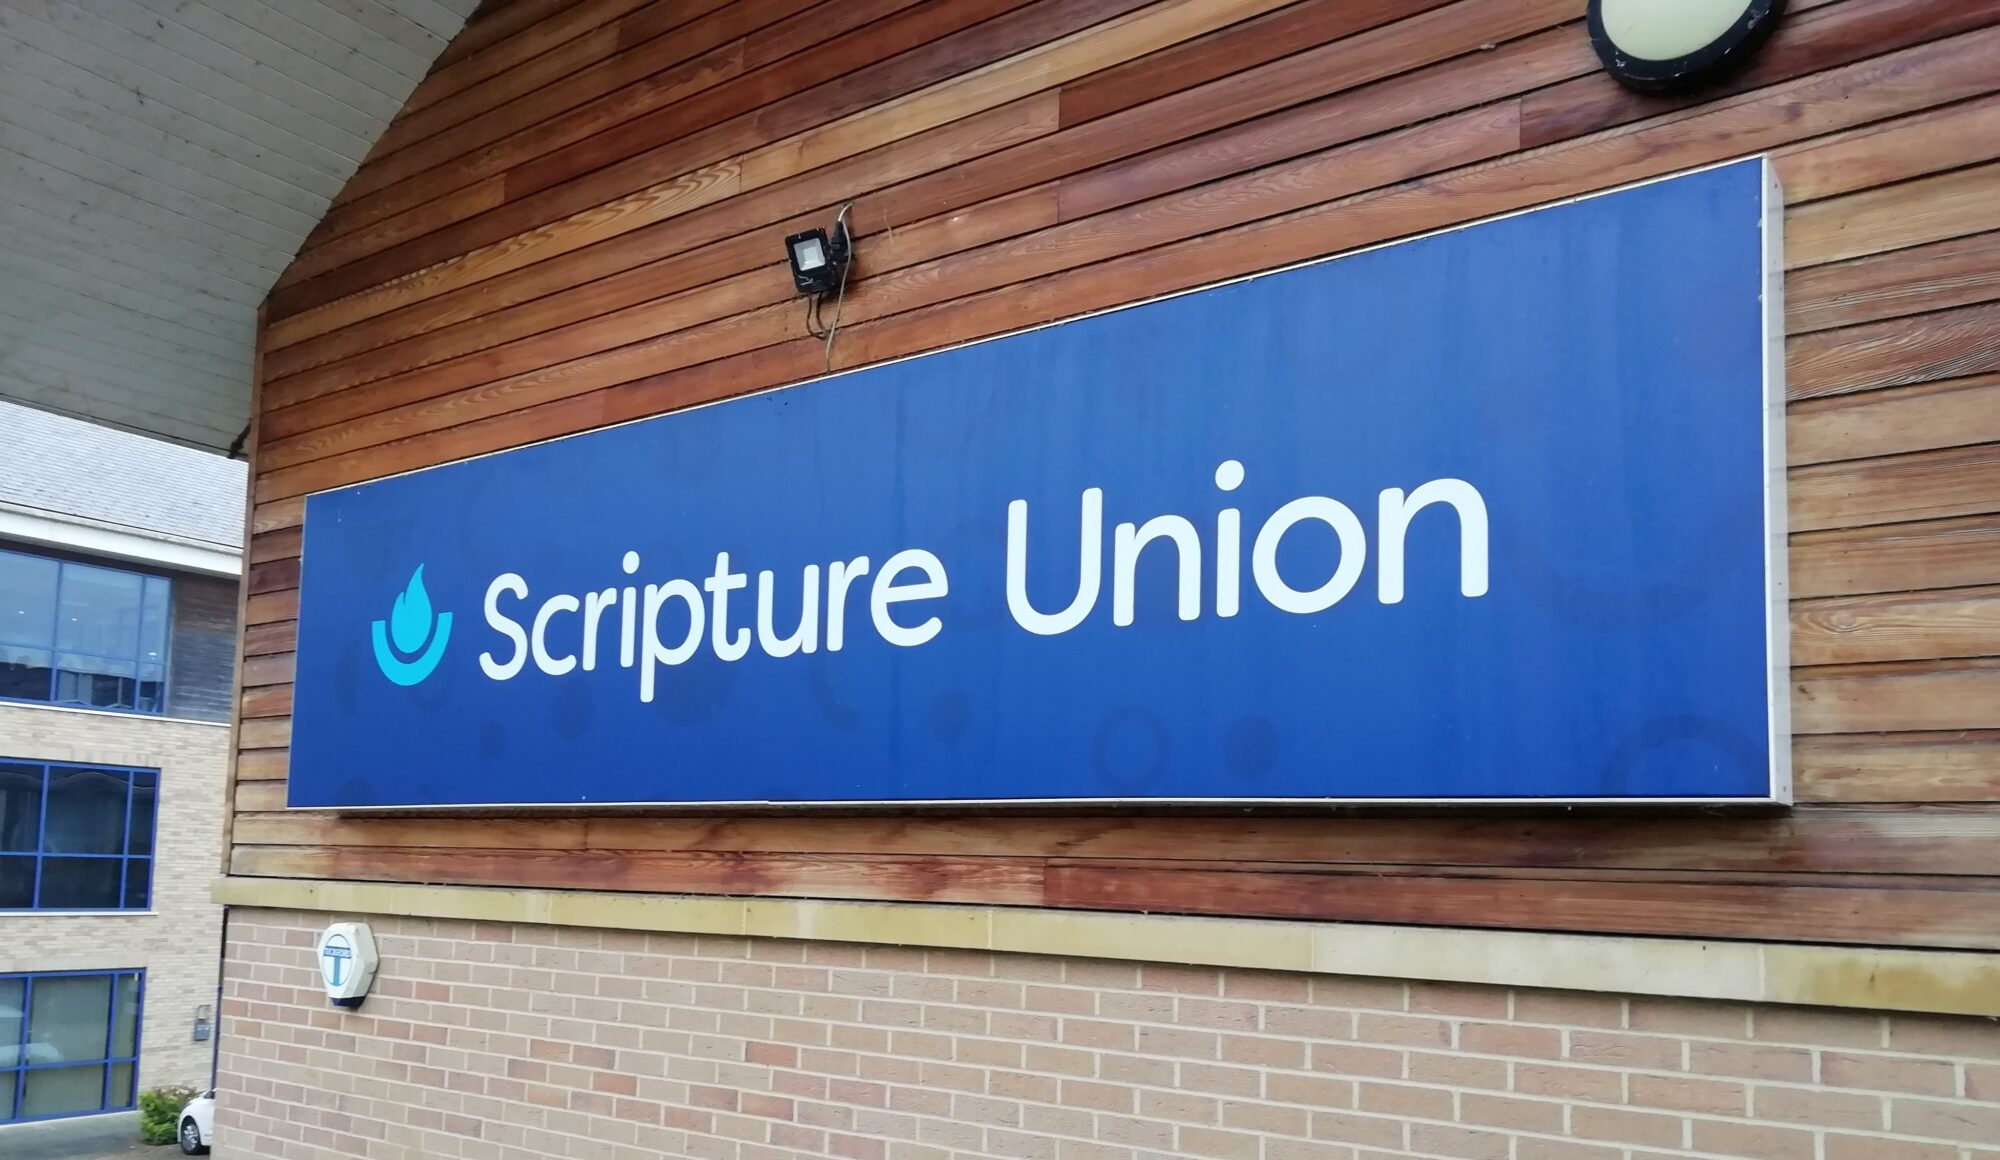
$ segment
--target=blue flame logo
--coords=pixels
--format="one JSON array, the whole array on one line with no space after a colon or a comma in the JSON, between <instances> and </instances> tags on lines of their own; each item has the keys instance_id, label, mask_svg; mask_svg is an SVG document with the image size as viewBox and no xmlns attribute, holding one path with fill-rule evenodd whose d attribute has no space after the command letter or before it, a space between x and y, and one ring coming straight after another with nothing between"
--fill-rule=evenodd
<instances>
[{"instance_id":1,"label":"blue flame logo","mask_svg":"<svg viewBox=\"0 0 2000 1160\"><path fill-rule=\"evenodd\" d=\"M450 635L453 614L447 612L435 615L422 578L424 566L418 565L405 590L397 595L388 621L374 620L372 628L374 655L383 674L396 685L413 686L428 678L440 662Z\"/></svg>"}]
</instances>

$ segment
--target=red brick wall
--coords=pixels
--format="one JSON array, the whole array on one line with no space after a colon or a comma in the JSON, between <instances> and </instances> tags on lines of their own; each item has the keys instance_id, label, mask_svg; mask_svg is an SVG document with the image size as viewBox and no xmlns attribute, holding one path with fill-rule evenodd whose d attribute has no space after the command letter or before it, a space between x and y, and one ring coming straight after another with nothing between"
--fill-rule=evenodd
<instances>
[{"instance_id":1,"label":"red brick wall","mask_svg":"<svg viewBox=\"0 0 2000 1160\"><path fill-rule=\"evenodd\" d=\"M1637 998L1000 954L386 918L373 920L384 963L373 996L358 1014L331 1010L318 988L311 950L326 915L239 909L231 916L218 1155L343 1160L703 1157L730 1160L836 1156L873 1160L1135 1160L1166 1155L1251 1160L1668 1160L1686 1156L1786 1160L2000 1160L2000 1022Z\"/></svg>"}]
</instances>

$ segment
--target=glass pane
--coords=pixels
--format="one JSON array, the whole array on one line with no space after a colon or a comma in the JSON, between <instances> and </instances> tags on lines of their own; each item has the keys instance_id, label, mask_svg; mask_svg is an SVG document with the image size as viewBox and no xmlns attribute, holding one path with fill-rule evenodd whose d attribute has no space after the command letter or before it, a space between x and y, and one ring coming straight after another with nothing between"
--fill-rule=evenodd
<instances>
[{"instance_id":1,"label":"glass pane","mask_svg":"<svg viewBox=\"0 0 2000 1160\"><path fill-rule=\"evenodd\" d=\"M141 664L135 706L139 712L158 713L163 711L165 684L165 670L163 666L152 664Z\"/></svg>"},{"instance_id":2,"label":"glass pane","mask_svg":"<svg viewBox=\"0 0 2000 1160\"><path fill-rule=\"evenodd\" d=\"M22 1097L21 1118L45 1117L98 1111L102 1108L105 1067L101 1063L94 1066L29 1070L27 1074Z\"/></svg>"},{"instance_id":3,"label":"glass pane","mask_svg":"<svg viewBox=\"0 0 2000 1160\"><path fill-rule=\"evenodd\" d=\"M124 909L142 910L150 908L150 882L152 866L152 858L134 858L126 861L126 884L123 905Z\"/></svg>"},{"instance_id":4,"label":"glass pane","mask_svg":"<svg viewBox=\"0 0 2000 1160\"><path fill-rule=\"evenodd\" d=\"M43 767L16 763L0 763L0 851L33 852L39 848Z\"/></svg>"},{"instance_id":5,"label":"glass pane","mask_svg":"<svg viewBox=\"0 0 2000 1160\"><path fill-rule=\"evenodd\" d=\"M31 1007L29 1017L31 1058L27 1062L36 1064L104 1059L111 1008L112 977L108 975L36 976L30 990Z\"/></svg>"},{"instance_id":6,"label":"glass pane","mask_svg":"<svg viewBox=\"0 0 2000 1160\"><path fill-rule=\"evenodd\" d=\"M19 978L0 979L0 1067L17 1066L21 1061L21 1038L23 1026L23 1004L25 1000L25 981ZM0 1094L0 1111L7 1111L13 1094L10 1088ZM11 1081L11 1075L0 1074L0 1085Z\"/></svg>"},{"instance_id":7,"label":"glass pane","mask_svg":"<svg viewBox=\"0 0 2000 1160\"><path fill-rule=\"evenodd\" d=\"M126 849L130 854L151 854L153 849L157 790L157 774L136 774L132 776L133 783L131 813Z\"/></svg>"},{"instance_id":8,"label":"glass pane","mask_svg":"<svg viewBox=\"0 0 2000 1160\"><path fill-rule=\"evenodd\" d=\"M26 648L0 643L0 697L22 700L47 701L51 698L53 663L53 653L47 650Z\"/></svg>"},{"instance_id":9,"label":"glass pane","mask_svg":"<svg viewBox=\"0 0 2000 1160\"><path fill-rule=\"evenodd\" d=\"M46 647L52 645L56 618L56 599L58 564L52 560L0 551L0 643Z\"/></svg>"},{"instance_id":10,"label":"glass pane","mask_svg":"<svg viewBox=\"0 0 2000 1160\"><path fill-rule=\"evenodd\" d=\"M54 700L59 703L111 709L132 709L136 703L136 665L131 662L72 654L58 654Z\"/></svg>"},{"instance_id":11,"label":"glass pane","mask_svg":"<svg viewBox=\"0 0 2000 1160\"><path fill-rule=\"evenodd\" d=\"M138 658L143 662L164 664L166 660L168 633L171 618L169 581L156 577L147 577L144 582L143 623Z\"/></svg>"},{"instance_id":12,"label":"glass pane","mask_svg":"<svg viewBox=\"0 0 2000 1160\"><path fill-rule=\"evenodd\" d=\"M36 860L32 855L10 855L0 855L0 910L29 909L35 906L34 895ZM0 1067L5 1065L4 1059L0 1059Z\"/></svg>"},{"instance_id":13,"label":"glass pane","mask_svg":"<svg viewBox=\"0 0 2000 1160\"><path fill-rule=\"evenodd\" d=\"M111 1064L110 1071L111 1076L106 1105L107 1110L115 1110L132 1107L135 1103L136 1094L134 1089L135 1065L131 1063Z\"/></svg>"},{"instance_id":14,"label":"glass pane","mask_svg":"<svg viewBox=\"0 0 2000 1160\"><path fill-rule=\"evenodd\" d=\"M135 658L138 650L143 578L135 574L69 563L62 570L56 646L61 649L119 658Z\"/></svg>"},{"instance_id":15,"label":"glass pane","mask_svg":"<svg viewBox=\"0 0 2000 1160\"><path fill-rule=\"evenodd\" d=\"M115 909L120 907L120 888L125 860L113 857L43 857L41 865L41 879L38 909Z\"/></svg>"},{"instance_id":16,"label":"glass pane","mask_svg":"<svg viewBox=\"0 0 2000 1160\"><path fill-rule=\"evenodd\" d=\"M116 975L116 1013L112 1031L110 1054L114 1057L133 1057L137 1055L141 989L138 975L134 973Z\"/></svg>"},{"instance_id":17,"label":"glass pane","mask_svg":"<svg viewBox=\"0 0 2000 1160\"><path fill-rule=\"evenodd\" d=\"M44 826L43 850L48 853L73 854L90 853L123 854L128 790L131 775L126 772L73 767L53 766L49 769L48 798Z\"/></svg>"}]
</instances>

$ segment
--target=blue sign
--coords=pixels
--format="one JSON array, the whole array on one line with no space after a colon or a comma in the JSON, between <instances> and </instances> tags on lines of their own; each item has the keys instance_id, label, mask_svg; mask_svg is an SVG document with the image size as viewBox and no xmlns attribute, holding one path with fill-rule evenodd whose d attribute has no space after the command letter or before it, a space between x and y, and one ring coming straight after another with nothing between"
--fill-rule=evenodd
<instances>
[{"instance_id":1,"label":"blue sign","mask_svg":"<svg viewBox=\"0 0 2000 1160\"><path fill-rule=\"evenodd\" d=\"M289 795L293 807L1036 801L1773 801L1788 796L1775 193L1765 162L1750 160L850 374L313 496L307 503Z\"/></svg>"}]
</instances>

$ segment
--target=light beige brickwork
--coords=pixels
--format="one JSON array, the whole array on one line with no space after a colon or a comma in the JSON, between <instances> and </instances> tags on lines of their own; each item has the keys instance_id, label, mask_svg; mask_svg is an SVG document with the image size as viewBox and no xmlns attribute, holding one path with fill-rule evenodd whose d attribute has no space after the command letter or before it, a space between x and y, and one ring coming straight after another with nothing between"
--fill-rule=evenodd
<instances>
[{"instance_id":1,"label":"light beige brickwork","mask_svg":"<svg viewBox=\"0 0 2000 1160\"><path fill-rule=\"evenodd\" d=\"M383 961L374 996L360 1013L330 1009L318 985L311 946L326 914L241 908L231 914L219 1155L352 1160L700 1157L721 1160L838 1156L860 1160L1217 1158L1221 1160L1655 1160L2000 1160L2000 1021L1644 998L993 953L391 917L372 918Z\"/></svg>"},{"instance_id":2,"label":"light beige brickwork","mask_svg":"<svg viewBox=\"0 0 2000 1160\"><path fill-rule=\"evenodd\" d=\"M192 1040L195 1009L216 1003L223 909L210 899L210 887L219 865L230 734L226 725L29 705L0 704L0 758L72 762L159 769L160 803L151 911L142 913L0 914L0 972L144 968L146 972L140 1086L180 1083L206 1086L214 1044Z\"/></svg>"}]
</instances>

